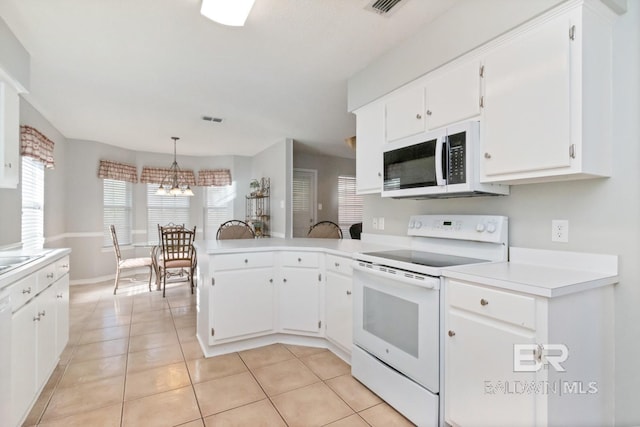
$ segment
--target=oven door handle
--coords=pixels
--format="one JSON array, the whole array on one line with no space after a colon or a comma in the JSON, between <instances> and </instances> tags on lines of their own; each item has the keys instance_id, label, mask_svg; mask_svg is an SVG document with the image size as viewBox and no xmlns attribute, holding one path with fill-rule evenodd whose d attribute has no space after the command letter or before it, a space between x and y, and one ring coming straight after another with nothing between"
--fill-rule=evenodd
<instances>
[{"instance_id":1,"label":"oven door handle","mask_svg":"<svg viewBox=\"0 0 640 427\"><path fill-rule=\"evenodd\" d=\"M391 268L386 268L390 271L394 271L396 274L385 271L381 271L374 267L368 267L370 264L356 260L352 262L352 268L355 270L378 277L396 281L427 289L438 290L440 289L440 280L437 278L403 271Z\"/></svg>"}]
</instances>

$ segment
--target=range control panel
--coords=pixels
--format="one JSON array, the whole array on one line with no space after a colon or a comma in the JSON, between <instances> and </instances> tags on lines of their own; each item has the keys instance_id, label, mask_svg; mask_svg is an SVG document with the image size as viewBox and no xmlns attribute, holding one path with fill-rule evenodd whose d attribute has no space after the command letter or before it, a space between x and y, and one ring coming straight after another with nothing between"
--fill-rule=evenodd
<instances>
[{"instance_id":1,"label":"range control panel","mask_svg":"<svg viewBox=\"0 0 640 427\"><path fill-rule=\"evenodd\" d=\"M504 216L486 215L416 215L410 217L407 234L411 236L428 237L496 243L506 243L508 232L508 218Z\"/></svg>"}]
</instances>

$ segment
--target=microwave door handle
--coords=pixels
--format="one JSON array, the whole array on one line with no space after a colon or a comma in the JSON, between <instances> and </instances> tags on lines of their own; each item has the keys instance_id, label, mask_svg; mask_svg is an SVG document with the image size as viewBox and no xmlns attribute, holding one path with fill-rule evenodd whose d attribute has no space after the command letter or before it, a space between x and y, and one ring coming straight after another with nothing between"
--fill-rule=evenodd
<instances>
[{"instance_id":1,"label":"microwave door handle","mask_svg":"<svg viewBox=\"0 0 640 427\"><path fill-rule=\"evenodd\" d=\"M445 186L446 182L443 175L443 148L445 144L446 137L441 137L443 138L438 138L436 143L435 158L436 185L440 186Z\"/></svg>"}]
</instances>

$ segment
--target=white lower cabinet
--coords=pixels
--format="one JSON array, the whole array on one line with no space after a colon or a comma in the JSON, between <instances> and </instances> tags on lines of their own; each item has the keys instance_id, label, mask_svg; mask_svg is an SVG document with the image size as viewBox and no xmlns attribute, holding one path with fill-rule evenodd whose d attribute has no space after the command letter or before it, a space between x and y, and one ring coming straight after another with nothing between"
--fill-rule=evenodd
<instances>
[{"instance_id":1,"label":"white lower cabinet","mask_svg":"<svg viewBox=\"0 0 640 427\"><path fill-rule=\"evenodd\" d=\"M326 259L325 311L325 330L326 338L338 346L343 350L350 354L353 340L352 278L351 263L351 259L327 254Z\"/></svg>"},{"instance_id":2,"label":"white lower cabinet","mask_svg":"<svg viewBox=\"0 0 640 427\"><path fill-rule=\"evenodd\" d=\"M282 332L319 335L321 331L320 298L322 276L319 269L318 254L314 252L295 253L291 252L281 252L280 257L280 274L278 286L279 305L278 306L279 328Z\"/></svg>"},{"instance_id":3,"label":"white lower cabinet","mask_svg":"<svg viewBox=\"0 0 640 427\"><path fill-rule=\"evenodd\" d=\"M272 333L275 328L275 316L274 312L275 290L273 259L273 254L269 252L261 252L248 254L229 254L213 256L212 261L214 271L209 292L209 321L210 327L208 343L212 345L221 342L249 338Z\"/></svg>"},{"instance_id":4,"label":"white lower cabinet","mask_svg":"<svg viewBox=\"0 0 640 427\"><path fill-rule=\"evenodd\" d=\"M444 389L445 421L453 426L510 426L600 426L613 424L613 415L606 401L613 391L612 348L612 286L551 298L506 290L469 281L447 278L445 284L445 324L444 331L445 353L444 366L445 372Z\"/></svg>"},{"instance_id":5,"label":"white lower cabinet","mask_svg":"<svg viewBox=\"0 0 640 427\"><path fill-rule=\"evenodd\" d=\"M69 286L68 267L69 257L64 257L67 269L52 275L54 263L50 264L11 285L12 298L16 297L12 307L11 332L11 380L12 412L10 426L17 426L23 421L54 369L68 341L69 333Z\"/></svg>"}]
</instances>

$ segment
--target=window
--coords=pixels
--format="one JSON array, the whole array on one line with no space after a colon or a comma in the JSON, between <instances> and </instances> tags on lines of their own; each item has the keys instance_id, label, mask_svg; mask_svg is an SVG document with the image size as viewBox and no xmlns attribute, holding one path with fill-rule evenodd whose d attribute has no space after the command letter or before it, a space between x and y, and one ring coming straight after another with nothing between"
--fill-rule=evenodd
<instances>
[{"instance_id":1,"label":"window","mask_svg":"<svg viewBox=\"0 0 640 427\"><path fill-rule=\"evenodd\" d=\"M339 225L344 235L349 237L349 227L355 223L362 222L362 218L363 204L362 197L356 194L356 181L355 177L345 176L338 176L338 213Z\"/></svg>"},{"instance_id":2,"label":"window","mask_svg":"<svg viewBox=\"0 0 640 427\"><path fill-rule=\"evenodd\" d=\"M43 210L44 206L44 164L30 157L22 157L22 209L21 238L24 249L39 249L43 248L44 240L43 224L44 220Z\"/></svg>"},{"instance_id":3,"label":"window","mask_svg":"<svg viewBox=\"0 0 640 427\"><path fill-rule=\"evenodd\" d=\"M205 211L204 215L205 221L205 239L215 239L219 226L226 221L233 219L233 202L236 196L235 187L233 184L228 186L217 186L205 187Z\"/></svg>"},{"instance_id":4,"label":"window","mask_svg":"<svg viewBox=\"0 0 640 427\"><path fill-rule=\"evenodd\" d=\"M118 240L120 245L127 245L132 243L132 232L131 227L132 219L132 183L119 180L105 179L103 181L103 242L104 246L108 246L112 244L109 227L113 224L116 229Z\"/></svg>"},{"instance_id":5,"label":"window","mask_svg":"<svg viewBox=\"0 0 640 427\"><path fill-rule=\"evenodd\" d=\"M147 237L149 242L158 242L158 225L164 225L171 223L188 226L189 220L190 197L186 196L177 196L155 195L160 184L147 184Z\"/></svg>"}]
</instances>

